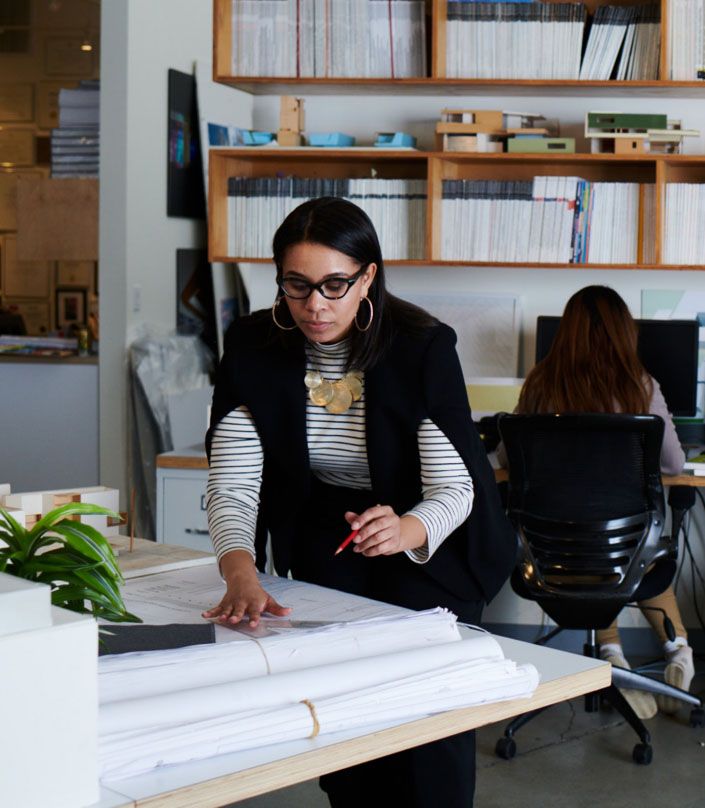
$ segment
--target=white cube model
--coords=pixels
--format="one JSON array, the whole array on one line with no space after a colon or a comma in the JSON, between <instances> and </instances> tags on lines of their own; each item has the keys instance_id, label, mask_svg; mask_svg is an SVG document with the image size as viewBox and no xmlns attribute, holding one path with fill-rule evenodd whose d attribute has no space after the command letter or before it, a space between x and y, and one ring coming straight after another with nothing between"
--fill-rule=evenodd
<instances>
[{"instance_id":1,"label":"white cube model","mask_svg":"<svg viewBox=\"0 0 705 808\"><path fill-rule=\"evenodd\" d=\"M2 698L0 717L0 760L3 766L0 781L0 806L31 808L80 808L99 801L97 753L97 622L91 617L49 606L50 588L0 573L0 614L13 609L20 600L27 608L27 621L5 621L0 627L0 691Z\"/></svg>"}]
</instances>

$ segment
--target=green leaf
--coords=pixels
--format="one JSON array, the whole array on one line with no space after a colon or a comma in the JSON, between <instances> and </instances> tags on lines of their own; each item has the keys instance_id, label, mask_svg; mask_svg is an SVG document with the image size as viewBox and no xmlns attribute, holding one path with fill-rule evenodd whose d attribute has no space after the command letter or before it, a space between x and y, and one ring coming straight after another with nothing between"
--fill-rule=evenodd
<instances>
[{"instance_id":1,"label":"green leaf","mask_svg":"<svg viewBox=\"0 0 705 808\"><path fill-rule=\"evenodd\" d=\"M23 542L26 542L28 534L25 528L14 519L7 510L0 508L0 519L4 520L5 525L0 525L0 538L15 549L21 549Z\"/></svg>"},{"instance_id":2,"label":"green leaf","mask_svg":"<svg viewBox=\"0 0 705 808\"><path fill-rule=\"evenodd\" d=\"M109 610L97 608L93 613L96 618L109 620L112 622L124 623L122 622L137 623L143 623L142 619L135 615L126 611L117 612Z\"/></svg>"},{"instance_id":3,"label":"green leaf","mask_svg":"<svg viewBox=\"0 0 705 808\"><path fill-rule=\"evenodd\" d=\"M121 582L123 579L112 548L106 539L92 526L71 521L62 521L54 526L53 530L64 538L67 544L75 551L104 565L114 578Z\"/></svg>"},{"instance_id":4,"label":"green leaf","mask_svg":"<svg viewBox=\"0 0 705 808\"><path fill-rule=\"evenodd\" d=\"M68 503L52 510L40 519L35 525L30 532L30 541L32 541L44 532L50 529L58 522L70 516L77 515L103 515L114 518L121 519L119 514L101 506L85 503Z\"/></svg>"},{"instance_id":5,"label":"green leaf","mask_svg":"<svg viewBox=\"0 0 705 808\"><path fill-rule=\"evenodd\" d=\"M98 569L92 570L76 570L75 575L88 586L109 599L116 609L116 610L121 611L125 609L117 584L105 575Z\"/></svg>"}]
</instances>

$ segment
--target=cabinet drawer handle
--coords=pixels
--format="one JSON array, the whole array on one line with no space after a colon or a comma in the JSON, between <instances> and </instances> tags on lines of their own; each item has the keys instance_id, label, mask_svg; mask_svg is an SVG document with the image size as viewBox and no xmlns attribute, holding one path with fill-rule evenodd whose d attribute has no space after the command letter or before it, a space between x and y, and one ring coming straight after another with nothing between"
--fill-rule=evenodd
<instances>
[{"instance_id":1,"label":"cabinet drawer handle","mask_svg":"<svg viewBox=\"0 0 705 808\"><path fill-rule=\"evenodd\" d=\"M200 509L203 511L207 510L206 509L206 496L207 495L203 494L200 499Z\"/></svg>"},{"instance_id":2,"label":"cabinet drawer handle","mask_svg":"<svg viewBox=\"0 0 705 808\"><path fill-rule=\"evenodd\" d=\"M184 532L188 534L203 535L209 535L208 529L190 528L186 528Z\"/></svg>"}]
</instances>

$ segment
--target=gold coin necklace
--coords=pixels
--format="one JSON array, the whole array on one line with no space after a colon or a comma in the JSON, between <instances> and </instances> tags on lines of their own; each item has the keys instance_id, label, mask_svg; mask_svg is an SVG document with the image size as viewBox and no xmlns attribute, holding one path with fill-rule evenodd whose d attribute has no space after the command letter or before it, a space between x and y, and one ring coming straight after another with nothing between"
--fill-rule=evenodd
<instances>
[{"instance_id":1,"label":"gold coin necklace","mask_svg":"<svg viewBox=\"0 0 705 808\"><path fill-rule=\"evenodd\" d=\"M309 399L315 406L324 406L329 413L340 414L346 412L351 406L354 401L360 400L362 393L362 372L355 370L349 372L339 380L331 380L324 378L320 372L315 370L310 370L305 373L304 383L308 390Z\"/></svg>"}]
</instances>

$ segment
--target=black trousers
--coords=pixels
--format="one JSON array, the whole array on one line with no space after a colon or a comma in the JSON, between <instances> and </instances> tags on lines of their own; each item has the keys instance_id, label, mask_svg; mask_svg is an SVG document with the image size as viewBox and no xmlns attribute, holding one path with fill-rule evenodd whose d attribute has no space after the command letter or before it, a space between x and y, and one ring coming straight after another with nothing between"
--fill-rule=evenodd
<instances>
[{"instance_id":1,"label":"black trousers","mask_svg":"<svg viewBox=\"0 0 705 808\"><path fill-rule=\"evenodd\" d=\"M441 606L449 608L464 622L479 623L483 603L461 600L449 593L404 554L367 558L353 551L352 545L335 558L334 551L350 530L343 514L347 511L361 512L376 503L372 492L328 486L315 479L304 522L299 526L292 570L294 578L417 610ZM407 808L472 808L475 783L475 732L469 731L323 776L319 781L333 808L387 808L397 805Z\"/></svg>"}]
</instances>

